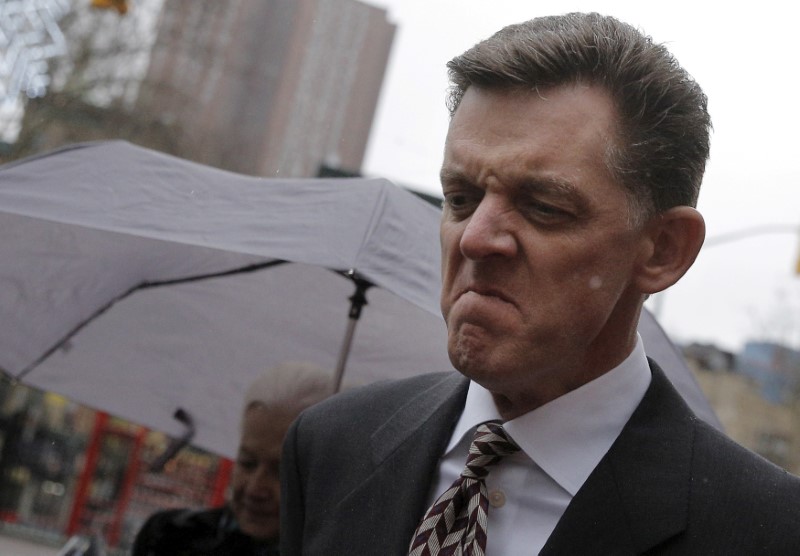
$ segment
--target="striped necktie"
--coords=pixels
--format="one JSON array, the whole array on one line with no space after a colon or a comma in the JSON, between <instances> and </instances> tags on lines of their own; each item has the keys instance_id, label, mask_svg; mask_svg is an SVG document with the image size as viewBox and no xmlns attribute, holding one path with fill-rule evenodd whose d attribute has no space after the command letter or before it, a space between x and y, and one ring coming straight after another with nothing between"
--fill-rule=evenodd
<instances>
[{"instance_id":1,"label":"striped necktie","mask_svg":"<svg viewBox=\"0 0 800 556\"><path fill-rule=\"evenodd\" d=\"M486 548L487 515L489 504L485 480L490 467L505 457L521 449L507 434L499 421L489 421L478 426L470 448L465 468L452 485L434 503L426 513L415 533L409 548L409 556L483 556Z\"/></svg>"}]
</instances>

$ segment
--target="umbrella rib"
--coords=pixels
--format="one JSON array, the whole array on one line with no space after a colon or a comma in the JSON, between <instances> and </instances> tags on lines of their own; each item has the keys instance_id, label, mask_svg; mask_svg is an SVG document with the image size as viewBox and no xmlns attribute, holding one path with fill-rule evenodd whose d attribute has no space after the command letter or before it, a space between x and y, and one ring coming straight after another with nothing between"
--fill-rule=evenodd
<instances>
[{"instance_id":1,"label":"umbrella rib","mask_svg":"<svg viewBox=\"0 0 800 556\"><path fill-rule=\"evenodd\" d=\"M137 289L146 289L168 285L172 285L204 280L232 275L258 271L267 268L289 262L279 259L263 263L258 263L226 271L169 280L165 280L152 282L145 282L134 288L121 297L128 295Z\"/></svg>"},{"instance_id":2,"label":"umbrella rib","mask_svg":"<svg viewBox=\"0 0 800 556\"><path fill-rule=\"evenodd\" d=\"M267 262L253 264L238 268L220 272L198 275L175 279L141 283L131 288L98 309L86 319L79 323L40 356L14 377L17 380L21 380L66 343L88 324L103 314L114 305L138 290L170 285L180 284L257 271L286 263L287 261L278 259Z\"/></svg>"}]
</instances>

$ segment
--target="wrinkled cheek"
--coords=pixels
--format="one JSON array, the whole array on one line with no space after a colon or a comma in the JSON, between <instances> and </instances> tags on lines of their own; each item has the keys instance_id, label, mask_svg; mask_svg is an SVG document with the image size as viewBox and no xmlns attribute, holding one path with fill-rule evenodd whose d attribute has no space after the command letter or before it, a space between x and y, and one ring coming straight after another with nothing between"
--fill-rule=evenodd
<instances>
[{"instance_id":1,"label":"wrinkled cheek","mask_svg":"<svg viewBox=\"0 0 800 556\"><path fill-rule=\"evenodd\" d=\"M440 304L443 314L446 310L446 306L448 307L453 304L451 299L453 288L453 278L447 267L443 265L442 270Z\"/></svg>"},{"instance_id":2,"label":"wrinkled cheek","mask_svg":"<svg viewBox=\"0 0 800 556\"><path fill-rule=\"evenodd\" d=\"M586 334L590 333L603 325L614 311L624 293L625 282L613 273L602 274L596 272L587 273L568 285L563 285L564 291L570 291L569 301L566 305L561 307L563 320L570 323L569 327L577 334L582 333Z\"/></svg>"},{"instance_id":3,"label":"wrinkled cheek","mask_svg":"<svg viewBox=\"0 0 800 556\"><path fill-rule=\"evenodd\" d=\"M442 289L441 287L440 308L446 319L453 302L452 297L459 265L447 248L443 246L442 249L441 275Z\"/></svg>"},{"instance_id":4,"label":"wrinkled cheek","mask_svg":"<svg viewBox=\"0 0 800 556\"><path fill-rule=\"evenodd\" d=\"M604 272L597 269L597 265L585 265L583 269L579 269L571 274L568 283L561 283L562 291L571 292L573 298L595 299L606 296L615 289L615 284L619 281L613 270ZM620 268L619 272L623 272Z\"/></svg>"},{"instance_id":5,"label":"wrinkled cheek","mask_svg":"<svg viewBox=\"0 0 800 556\"><path fill-rule=\"evenodd\" d=\"M624 291L626 286L629 282L624 275L624 270L620 268L619 270L608 272L602 274L597 272L588 274L583 281L582 288L585 293L590 299L603 300L608 303L614 303Z\"/></svg>"},{"instance_id":6,"label":"wrinkled cheek","mask_svg":"<svg viewBox=\"0 0 800 556\"><path fill-rule=\"evenodd\" d=\"M607 280L603 273L599 272L596 263L589 261L585 261L581 264L573 264L564 267L562 276L566 277L569 286L580 291L592 291L600 289L606 284Z\"/></svg>"},{"instance_id":7,"label":"wrinkled cheek","mask_svg":"<svg viewBox=\"0 0 800 556\"><path fill-rule=\"evenodd\" d=\"M602 277L597 274L593 274L595 275L591 275L587 281L587 286L590 291L595 291L599 290L603 287L604 281Z\"/></svg>"}]
</instances>

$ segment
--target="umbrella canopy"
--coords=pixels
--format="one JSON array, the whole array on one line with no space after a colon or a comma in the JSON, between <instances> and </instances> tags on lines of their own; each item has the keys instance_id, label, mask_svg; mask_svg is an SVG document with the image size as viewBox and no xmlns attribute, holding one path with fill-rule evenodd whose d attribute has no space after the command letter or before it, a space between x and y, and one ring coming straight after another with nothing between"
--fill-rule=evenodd
<instances>
[{"instance_id":1,"label":"umbrella canopy","mask_svg":"<svg viewBox=\"0 0 800 556\"><path fill-rule=\"evenodd\" d=\"M342 274L350 270L373 285L348 351L346 386L451 368L446 352L446 332L439 310L438 209L384 179L264 179L233 174L118 141L78 145L0 167L0 316L0 368L13 378L175 436L182 430L172 416L181 408L193 417L197 432L194 444L229 457L235 452L243 392L251 380L271 366L294 359L310 362L334 371L346 336L354 282ZM698 412L711 421L716 420L685 365L657 324L643 332L647 349L667 352L666 369Z\"/></svg>"}]
</instances>

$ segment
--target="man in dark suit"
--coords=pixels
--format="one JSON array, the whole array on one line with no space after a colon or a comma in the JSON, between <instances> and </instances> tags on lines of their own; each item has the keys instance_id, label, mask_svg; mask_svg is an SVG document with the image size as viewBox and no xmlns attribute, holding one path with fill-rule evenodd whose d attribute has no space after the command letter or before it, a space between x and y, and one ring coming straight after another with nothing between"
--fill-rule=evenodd
<instances>
[{"instance_id":1,"label":"man in dark suit","mask_svg":"<svg viewBox=\"0 0 800 556\"><path fill-rule=\"evenodd\" d=\"M636 328L645 297L673 285L692 265L705 237L704 221L694 208L708 155L710 121L703 92L665 49L622 22L593 13L540 18L504 29L450 62L451 118L441 175L444 203L441 231L443 275L442 308L448 327L448 352L459 374L433 374L345 393L308 411L293 424L284 446L281 546L283 555L519 554L578 555L654 554L800 555L800 480L735 444L693 415L656 364L645 356Z\"/></svg>"}]
</instances>

